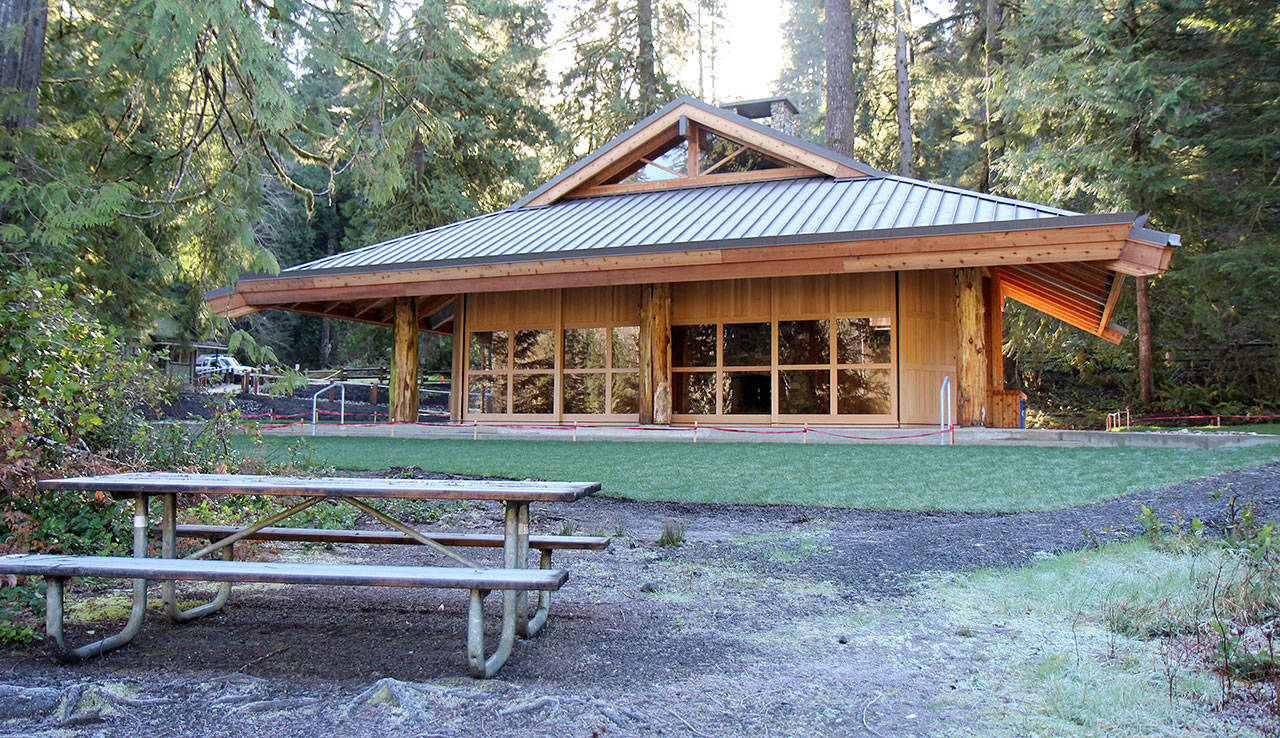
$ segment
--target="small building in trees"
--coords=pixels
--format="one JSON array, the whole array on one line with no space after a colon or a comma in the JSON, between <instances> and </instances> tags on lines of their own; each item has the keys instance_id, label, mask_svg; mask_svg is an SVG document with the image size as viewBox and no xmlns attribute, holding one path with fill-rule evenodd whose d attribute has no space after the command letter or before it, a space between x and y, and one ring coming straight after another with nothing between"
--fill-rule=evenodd
<instances>
[{"instance_id":1,"label":"small building in trees","mask_svg":"<svg viewBox=\"0 0 1280 738\"><path fill-rule=\"evenodd\" d=\"M959 425L1006 424L1007 415L997 411L1003 386L1001 318L1006 298L1017 300L1108 341L1119 342L1126 331L1110 321L1126 276L1155 276L1166 269L1179 236L1145 228L1146 217L1136 213L1085 214L888 174L758 122L759 117L787 118L795 108L782 99L738 103L729 110L681 96L503 210L291 267L274 276L250 275L206 297L216 311L231 318L270 308L394 327L393 400L397 420L416 420L417 332L432 331L454 336L452 418L465 422L831 424L901 427L939 423L939 384L951 376Z\"/></svg>"}]
</instances>

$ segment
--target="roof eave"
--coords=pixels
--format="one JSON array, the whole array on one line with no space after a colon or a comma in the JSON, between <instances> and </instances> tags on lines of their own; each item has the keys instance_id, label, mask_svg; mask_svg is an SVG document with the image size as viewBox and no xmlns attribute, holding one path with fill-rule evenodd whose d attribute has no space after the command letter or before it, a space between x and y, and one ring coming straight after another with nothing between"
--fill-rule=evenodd
<instances>
[{"instance_id":1,"label":"roof eave","mask_svg":"<svg viewBox=\"0 0 1280 738\"><path fill-rule=\"evenodd\" d=\"M777 245L805 245L946 235L961 235L1124 224L1134 220L1136 212L1107 213L960 224L778 236L712 241L686 242L671 244L645 244L587 250L547 253L536 253L387 264L378 264L299 271L293 270L279 275L243 274L239 281L285 280L315 276L397 272L436 268L589 258L616 255L651 254L687 251L719 250Z\"/></svg>"}]
</instances>

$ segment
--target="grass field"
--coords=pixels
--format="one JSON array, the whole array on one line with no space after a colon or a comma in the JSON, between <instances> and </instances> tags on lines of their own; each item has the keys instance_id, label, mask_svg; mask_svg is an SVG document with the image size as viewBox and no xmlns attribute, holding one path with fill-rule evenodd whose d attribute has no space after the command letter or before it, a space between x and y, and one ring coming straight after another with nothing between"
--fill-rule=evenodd
<instances>
[{"instance_id":1,"label":"grass field","mask_svg":"<svg viewBox=\"0 0 1280 738\"><path fill-rule=\"evenodd\" d=\"M1239 432L1275 435L1280 433L1280 423L1263 423L1259 424L1213 426L1215 425L1191 426L1185 429L1198 432L1206 431L1223 432ZM1148 426L1136 425L1127 427L1123 430L1146 431L1176 431L1182 429L1163 426Z\"/></svg>"},{"instance_id":2,"label":"grass field","mask_svg":"<svg viewBox=\"0 0 1280 738\"><path fill-rule=\"evenodd\" d=\"M494 441L319 437L307 439L308 453L318 464L349 470L384 470L392 466L417 466L429 471L516 478L602 482L605 495L638 499L693 502L776 503L887 509L997 512L1062 508L1107 499L1223 471L1280 460L1280 444L1252 448L1208 451L1134 448L1068 448L1034 447L615 442ZM271 457L300 442L297 438L266 436L258 446L249 436L238 436L237 447L249 454Z\"/></svg>"}]
</instances>

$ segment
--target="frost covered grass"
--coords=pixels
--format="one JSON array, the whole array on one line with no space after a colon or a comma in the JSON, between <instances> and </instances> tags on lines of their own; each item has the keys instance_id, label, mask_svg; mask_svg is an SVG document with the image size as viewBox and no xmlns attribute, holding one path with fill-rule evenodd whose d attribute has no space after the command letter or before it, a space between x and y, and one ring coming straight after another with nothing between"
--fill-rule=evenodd
<instances>
[{"instance_id":1,"label":"frost covered grass","mask_svg":"<svg viewBox=\"0 0 1280 738\"><path fill-rule=\"evenodd\" d=\"M994 734L1043 735L1160 735L1255 734L1246 727L1229 727L1212 718L1208 710L1218 696L1219 679L1158 640L1143 640L1117 633L1114 615L1117 607L1166 606L1188 599L1213 568L1203 557L1159 550L1146 542L1109 545L1097 550L1065 554L1021 569L984 571L935 580L918 598L937 615L941 632L964 633L983 658L975 662L956 696L980 695Z\"/></svg>"},{"instance_id":2,"label":"frost covered grass","mask_svg":"<svg viewBox=\"0 0 1280 738\"><path fill-rule=\"evenodd\" d=\"M347 470L385 470L392 466L419 466L425 470L456 474L536 479L602 482L604 495L645 500L769 504L793 504L884 509L991 512L1058 509L1107 499L1224 471L1270 462L1280 458L1280 444L1215 451L1147 448L1099 448L711 443L603 442L396 439L360 437L320 437L309 439L316 462ZM296 438L266 436L258 446L248 435L236 438L238 449L250 454L278 453L276 446L298 443Z\"/></svg>"}]
</instances>

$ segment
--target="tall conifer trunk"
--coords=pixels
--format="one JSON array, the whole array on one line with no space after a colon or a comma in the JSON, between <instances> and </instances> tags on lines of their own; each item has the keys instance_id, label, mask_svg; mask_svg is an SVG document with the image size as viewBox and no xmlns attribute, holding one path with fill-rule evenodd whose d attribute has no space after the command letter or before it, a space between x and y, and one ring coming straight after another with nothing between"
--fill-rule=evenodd
<instances>
[{"instance_id":1,"label":"tall conifer trunk","mask_svg":"<svg viewBox=\"0 0 1280 738\"><path fill-rule=\"evenodd\" d=\"M0 94L16 94L17 106L3 112L3 125L11 130L32 127L36 124L37 96L43 59L47 14L47 0L0 0Z\"/></svg>"},{"instance_id":2,"label":"tall conifer trunk","mask_svg":"<svg viewBox=\"0 0 1280 738\"><path fill-rule=\"evenodd\" d=\"M991 99L994 73L1003 62L1002 39L999 33L1003 23L1003 7L1000 0L986 0L985 23L985 51L983 93L984 123L983 128L984 151L982 173L978 189L983 192L992 192L994 163L1003 154L1003 132L1000 120L992 111L993 103Z\"/></svg>"},{"instance_id":3,"label":"tall conifer trunk","mask_svg":"<svg viewBox=\"0 0 1280 738\"><path fill-rule=\"evenodd\" d=\"M331 317L321 316L321 331L319 353L319 366L324 368L329 366L332 350L332 334ZM338 207L336 201L332 206L332 216L329 220L326 232L326 256L333 255L337 250L339 231Z\"/></svg>"},{"instance_id":4,"label":"tall conifer trunk","mask_svg":"<svg viewBox=\"0 0 1280 738\"><path fill-rule=\"evenodd\" d=\"M1140 399L1143 404L1148 404L1152 401L1154 392L1149 302L1148 297L1148 277L1136 277L1138 353L1139 389Z\"/></svg>"},{"instance_id":5,"label":"tall conifer trunk","mask_svg":"<svg viewBox=\"0 0 1280 738\"><path fill-rule=\"evenodd\" d=\"M637 74L640 91L640 102L645 115L658 108L657 93L656 62L654 47L653 20L653 9L652 0L637 0L636 12L638 40Z\"/></svg>"},{"instance_id":6,"label":"tall conifer trunk","mask_svg":"<svg viewBox=\"0 0 1280 738\"><path fill-rule=\"evenodd\" d=\"M826 116L825 135L827 147L847 156L853 156L854 132L853 48L851 0L825 0L825 25L824 30L826 81Z\"/></svg>"},{"instance_id":7,"label":"tall conifer trunk","mask_svg":"<svg viewBox=\"0 0 1280 738\"><path fill-rule=\"evenodd\" d=\"M900 0L895 0L893 9L896 33L895 48L896 94L900 162L899 171L903 176L909 177L913 176L913 133L911 124L910 111L909 50L907 42L906 27L909 22L908 10Z\"/></svg>"}]
</instances>

